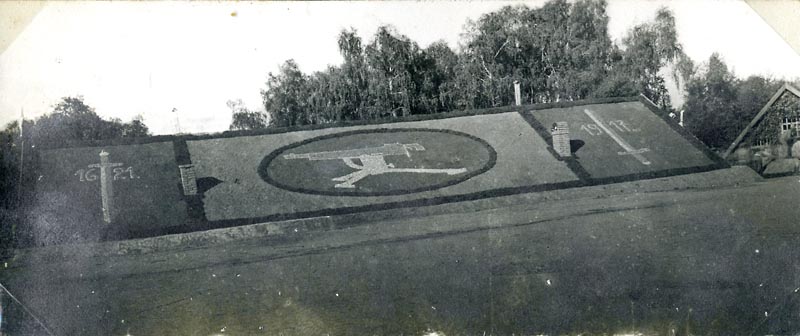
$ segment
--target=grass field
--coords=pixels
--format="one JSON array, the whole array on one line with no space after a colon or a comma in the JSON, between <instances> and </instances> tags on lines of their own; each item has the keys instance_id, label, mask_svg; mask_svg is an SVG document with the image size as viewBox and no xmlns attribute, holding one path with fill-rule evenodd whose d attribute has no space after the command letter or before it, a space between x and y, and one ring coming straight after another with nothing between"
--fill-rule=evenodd
<instances>
[{"instance_id":1,"label":"grass field","mask_svg":"<svg viewBox=\"0 0 800 336\"><path fill-rule=\"evenodd\" d=\"M479 139L466 134L449 131L426 129L382 129L339 133L315 138L277 150L263 160L258 170L265 181L287 190L336 196L368 196L406 194L437 189L459 183L481 174L492 168L496 161L496 153L491 146ZM391 154L377 158L368 156L346 160L341 158L350 155L362 155L369 152L384 152ZM373 175L359 174L352 166L373 169ZM336 181L351 176L348 182ZM423 169L428 173L409 171ZM351 150L330 152L342 148Z\"/></svg>"},{"instance_id":2,"label":"grass field","mask_svg":"<svg viewBox=\"0 0 800 336\"><path fill-rule=\"evenodd\" d=\"M559 121L566 121L569 125L574 154L580 164L592 177L596 179L674 169L713 165L713 161L684 138L640 102L627 102L614 104L588 105L527 112L543 125L548 126ZM629 152L618 141L625 143L639 153Z\"/></svg>"},{"instance_id":3,"label":"grass field","mask_svg":"<svg viewBox=\"0 0 800 336\"><path fill-rule=\"evenodd\" d=\"M124 234L126 230L140 230L180 224L186 220L186 207L183 201L172 142L163 142L131 146L89 147L46 150L40 154L41 162L37 187L37 201L31 213L35 215L33 226L37 240L44 244L82 240L98 240L104 235ZM115 213L111 224L104 222L100 187L100 168L90 166L100 162L99 153L103 150L109 153L109 162L119 164L109 169L110 178L113 182L113 200Z\"/></svg>"},{"instance_id":4,"label":"grass field","mask_svg":"<svg viewBox=\"0 0 800 336\"><path fill-rule=\"evenodd\" d=\"M501 196L699 172L720 167L715 158L692 137L682 134L639 100L559 107L547 106L540 110L465 115L425 120L287 131L275 130L255 135L188 136L171 141L117 146L43 150L34 227L37 238L48 244L79 240L123 239L203 230L279 220L323 216L399 208L411 208ZM101 197L98 165L102 149L110 153L114 211L112 225L106 222ZM561 158L551 147L550 125L562 121L569 123L573 158ZM197 196L184 196L180 185L178 164L194 164L200 192Z\"/></svg>"},{"instance_id":5,"label":"grass field","mask_svg":"<svg viewBox=\"0 0 800 336\"><path fill-rule=\"evenodd\" d=\"M347 207L353 207L483 192L491 189L530 186L577 181L576 177L568 167L550 154L544 141L516 112L425 121L327 129L279 134L194 141L189 141L188 146L199 177L212 176L224 182L205 193L204 200L206 215L209 220L225 220L241 218L264 217L277 214L318 211ZM385 129L399 130L419 128L460 132L484 141L496 151L496 161L492 169L465 181L438 189L403 195L364 197L340 197L290 191L265 182L257 172L264 158L280 148L321 136L359 130ZM309 147L307 151L360 148L401 141L406 142L415 141L431 149L411 155L411 159L421 154L427 157L422 163L444 162L441 167L459 167L458 161L466 162L470 171L477 170L479 166L468 166L483 161L473 155L486 156L484 150L461 137L450 138L451 144L434 141L446 138L383 138L379 135L367 136L374 133L365 133L358 138L342 138L324 148ZM386 184L391 191L403 187L404 179L410 179L406 188L415 189L420 183L413 174L385 174L371 177L376 184L378 179L387 179ZM288 169L281 172L275 170L272 175L286 179L311 178L319 172ZM342 169L329 175L346 174L348 169L341 160L327 167ZM331 186L330 181L319 178L318 182ZM467 144L474 150L462 151ZM299 181L289 181L295 186Z\"/></svg>"}]
</instances>

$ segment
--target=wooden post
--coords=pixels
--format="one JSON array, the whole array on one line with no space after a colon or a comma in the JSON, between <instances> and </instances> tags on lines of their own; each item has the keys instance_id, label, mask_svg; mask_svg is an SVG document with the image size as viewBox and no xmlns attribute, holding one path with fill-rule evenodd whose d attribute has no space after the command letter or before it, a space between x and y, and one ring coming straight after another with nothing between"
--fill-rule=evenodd
<instances>
[{"instance_id":1,"label":"wooden post","mask_svg":"<svg viewBox=\"0 0 800 336\"><path fill-rule=\"evenodd\" d=\"M172 112L175 113L175 117L176 133L174 134L181 134L181 129L179 120L179 116L178 109L173 107Z\"/></svg>"},{"instance_id":2,"label":"wooden post","mask_svg":"<svg viewBox=\"0 0 800 336\"><path fill-rule=\"evenodd\" d=\"M520 81L515 79L514 84L515 104L518 106L522 105L521 104L521 98Z\"/></svg>"}]
</instances>

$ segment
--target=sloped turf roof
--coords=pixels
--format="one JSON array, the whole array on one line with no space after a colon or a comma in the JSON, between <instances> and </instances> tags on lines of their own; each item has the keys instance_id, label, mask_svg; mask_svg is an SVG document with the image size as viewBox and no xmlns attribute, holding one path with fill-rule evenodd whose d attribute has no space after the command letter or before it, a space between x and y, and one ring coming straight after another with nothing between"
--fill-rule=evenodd
<instances>
[{"instance_id":1,"label":"sloped turf roof","mask_svg":"<svg viewBox=\"0 0 800 336\"><path fill-rule=\"evenodd\" d=\"M333 127L309 126L299 128L151 138L81 147L49 149L41 152L38 212L49 228L59 228L66 233L77 231L85 239L124 239L248 224L266 221L438 204L528 192L576 187L706 171L722 167L726 164L644 98L631 97L553 104L518 106L340 125ZM121 207L113 224L103 223L98 180L86 173L103 149L110 153L111 162L120 163L115 181L115 207ZM563 159L554 152L548 127L557 120L569 122L574 156ZM194 164L201 194L183 196L177 165ZM380 158L362 156L368 153L379 153Z\"/></svg>"}]
</instances>

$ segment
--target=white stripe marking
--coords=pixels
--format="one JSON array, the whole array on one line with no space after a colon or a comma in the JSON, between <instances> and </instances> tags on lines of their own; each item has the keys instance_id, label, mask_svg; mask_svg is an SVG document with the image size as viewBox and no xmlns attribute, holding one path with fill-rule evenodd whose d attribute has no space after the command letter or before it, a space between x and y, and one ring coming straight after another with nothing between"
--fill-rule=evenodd
<instances>
[{"instance_id":1,"label":"white stripe marking","mask_svg":"<svg viewBox=\"0 0 800 336\"><path fill-rule=\"evenodd\" d=\"M650 150L646 148L638 149L640 150L635 149L615 132L615 131L606 126L600 118L592 111L588 109L584 109L584 113L588 116L616 142L626 151L624 152L618 152L619 155L630 155L634 157L638 160L645 165L649 165L652 163L640 154L642 152Z\"/></svg>"}]
</instances>

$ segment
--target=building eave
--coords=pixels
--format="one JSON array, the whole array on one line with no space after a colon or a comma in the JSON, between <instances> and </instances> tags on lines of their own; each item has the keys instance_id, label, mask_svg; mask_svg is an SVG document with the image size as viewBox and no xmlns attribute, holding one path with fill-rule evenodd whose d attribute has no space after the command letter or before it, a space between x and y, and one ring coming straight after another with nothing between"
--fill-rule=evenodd
<instances>
[{"instance_id":1,"label":"building eave","mask_svg":"<svg viewBox=\"0 0 800 336\"><path fill-rule=\"evenodd\" d=\"M800 90L790 84L786 83L776 92L747 126L737 137L724 154L722 155L723 159L727 159L730 154L738 147L745 138L760 122L775 102L787 91L788 91L800 98Z\"/></svg>"}]
</instances>

